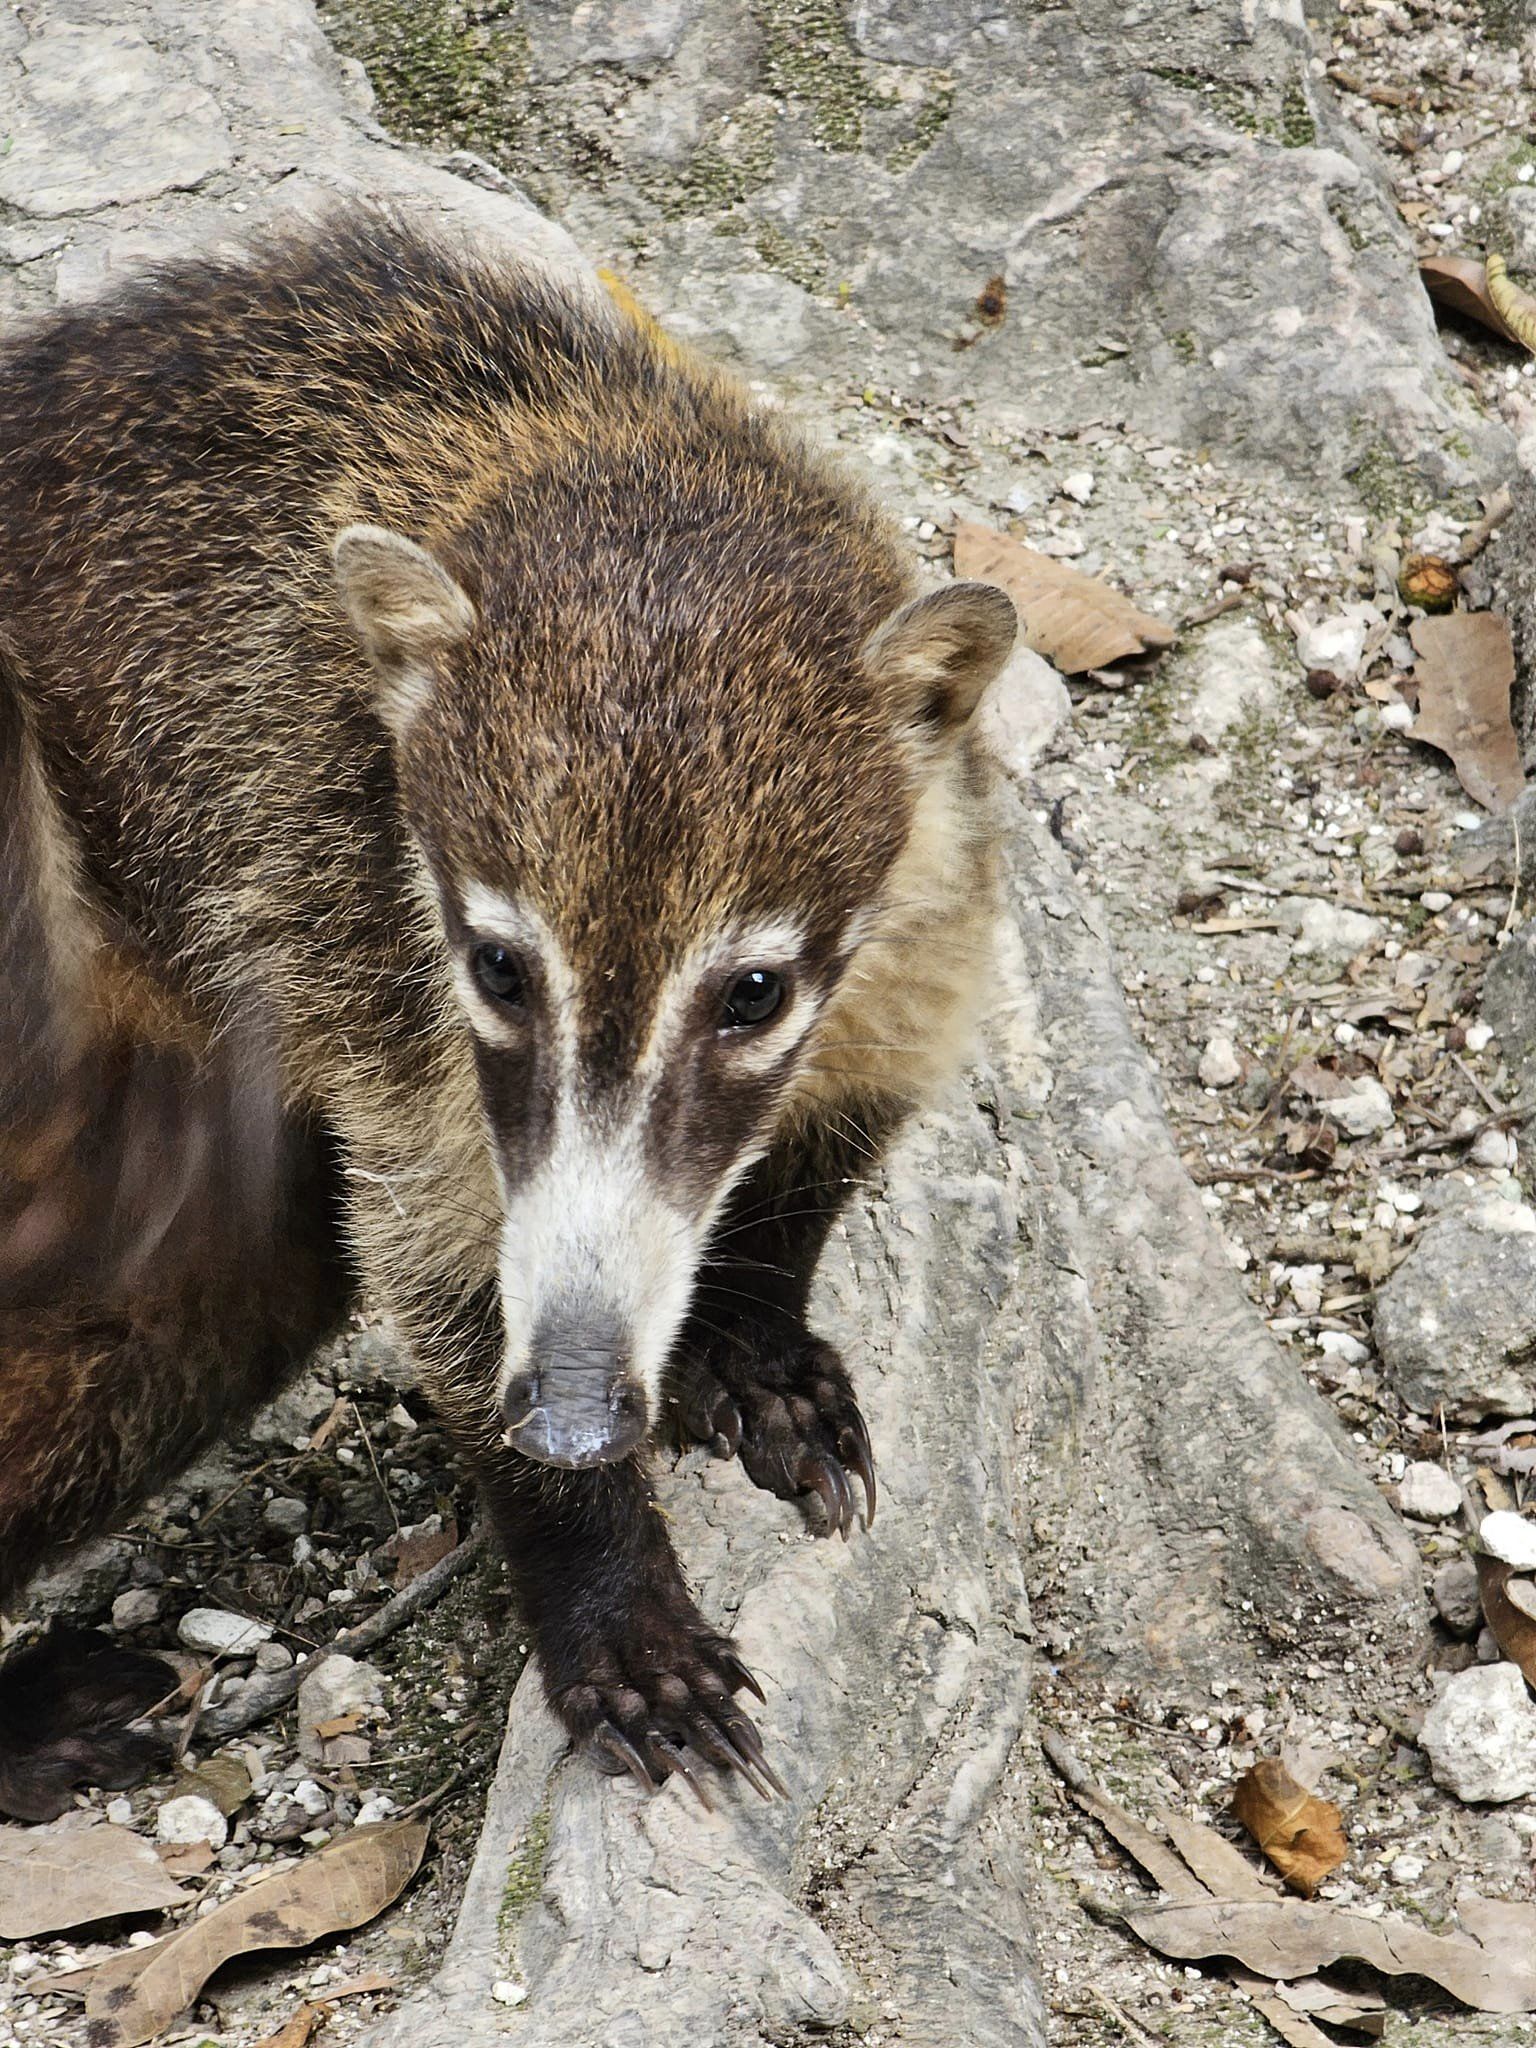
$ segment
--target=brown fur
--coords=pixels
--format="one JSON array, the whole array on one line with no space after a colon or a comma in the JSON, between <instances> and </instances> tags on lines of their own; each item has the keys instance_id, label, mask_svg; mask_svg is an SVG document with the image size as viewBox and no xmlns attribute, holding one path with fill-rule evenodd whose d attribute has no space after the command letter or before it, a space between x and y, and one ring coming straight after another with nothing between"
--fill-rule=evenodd
<instances>
[{"instance_id":1,"label":"brown fur","mask_svg":"<svg viewBox=\"0 0 1536 2048\"><path fill-rule=\"evenodd\" d=\"M796 1178L844 1183L956 1056L989 914L990 845L982 770L964 718L1005 643L992 619L872 639L912 593L908 573L878 516L731 384L622 319L360 213L227 263L184 264L102 308L64 315L14 345L0 367L0 611L17 640L28 728L60 819L47 894L57 924L86 920L109 1014L130 1038L192 1040L206 1062L254 1007L269 1022L284 1112L335 1182L297 1215L330 1217L338 1201L363 1285L393 1310L513 1544L541 1545L579 1494L570 1476L509 1465L487 1370L501 1201L485 1121L496 1092L453 993L442 923L455 885L473 880L531 901L581 972L585 1053L619 1087L646 1040L656 987L690 947L733 918L790 912L807 926L827 1003L802 1063L740 1096L743 1134L769 1123L772 1143L727 1217L746 1271L764 1206L787 1215ZM223 1401L151 1457L140 1442L240 1345L259 1363L230 1375L232 1403L253 1399L335 1303L331 1281L258 1332L205 1329L194 1305L152 1360L153 1330L67 1318L12 1332L0 1363L4 1396L49 1382L48 1404L0 1442L0 1543L28 1559L51 1537L101 1524L225 1418ZM335 591L329 545L356 521L411 536L466 596L471 629L429 649L434 684L418 705L371 670ZM583 1536L630 1556L678 1629L698 1632L638 1473L593 1479ZM781 1250L808 1277L826 1220ZM705 1694L738 1682L701 1635ZM830 1459L858 1424L849 1394L832 1424ZM685 1367L713 1343L701 1322L679 1347ZM524 1593L545 1614L562 1565ZM792 1456L781 1491L809 1485Z\"/></svg>"}]
</instances>

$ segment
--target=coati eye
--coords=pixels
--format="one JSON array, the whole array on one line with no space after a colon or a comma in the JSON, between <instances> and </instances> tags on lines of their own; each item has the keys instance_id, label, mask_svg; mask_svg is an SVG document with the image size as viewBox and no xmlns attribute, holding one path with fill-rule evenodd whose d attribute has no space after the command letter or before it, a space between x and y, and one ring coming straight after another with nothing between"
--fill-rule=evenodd
<instances>
[{"instance_id":1,"label":"coati eye","mask_svg":"<svg viewBox=\"0 0 1536 2048\"><path fill-rule=\"evenodd\" d=\"M515 1006L521 1004L525 997L524 977L515 955L499 945L483 944L476 947L471 954L471 968L483 992L499 1004Z\"/></svg>"},{"instance_id":2,"label":"coati eye","mask_svg":"<svg viewBox=\"0 0 1536 2048\"><path fill-rule=\"evenodd\" d=\"M785 992L783 979L771 970L757 969L741 975L726 993L723 1008L722 1028L740 1028L758 1026L769 1020L781 1008Z\"/></svg>"}]
</instances>

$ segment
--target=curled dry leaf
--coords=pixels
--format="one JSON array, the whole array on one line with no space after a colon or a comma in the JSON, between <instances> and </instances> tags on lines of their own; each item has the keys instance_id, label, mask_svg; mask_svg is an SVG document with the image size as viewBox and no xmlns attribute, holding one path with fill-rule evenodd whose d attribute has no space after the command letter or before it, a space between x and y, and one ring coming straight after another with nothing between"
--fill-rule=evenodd
<instances>
[{"instance_id":1,"label":"curled dry leaf","mask_svg":"<svg viewBox=\"0 0 1536 2048\"><path fill-rule=\"evenodd\" d=\"M1504 259L1499 254L1489 254L1485 266L1488 293L1506 329L1528 349L1536 350L1536 300L1509 277Z\"/></svg>"},{"instance_id":2,"label":"curled dry leaf","mask_svg":"<svg viewBox=\"0 0 1536 2048\"><path fill-rule=\"evenodd\" d=\"M1480 324L1503 339L1517 343L1522 339L1505 321L1491 293L1488 272L1483 263L1473 258L1437 255L1422 259L1419 267L1421 279L1431 299L1455 312Z\"/></svg>"},{"instance_id":3,"label":"curled dry leaf","mask_svg":"<svg viewBox=\"0 0 1536 2048\"><path fill-rule=\"evenodd\" d=\"M102 1822L83 1828L24 1829L0 1826L0 1939L14 1941L62 1931L110 1917L154 1911L182 1903L188 1896L165 1868L151 1843L127 1829Z\"/></svg>"},{"instance_id":4,"label":"curled dry leaf","mask_svg":"<svg viewBox=\"0 0 1536 2048\"><path fill-rule=\"evenodd\" d=\"M50 1979L41 1988L83 1993L92 2048L135 2048L154 2039L191 2003L214 1970L238 1955L266 1949L303 1947L330 1934L349 1931L373 1919L399 1896L420 1864L429 1834L424 1824L400 1821L352 1830L296 1866L257 1883L153 1946L130 1950L88 1970Z\"/></svg>"},{"instance_id":5,"label":"curled dry leaf","mask_svg":"<svg viewBox=\"0 0 1536 2048\"><path fill-rule=\"evenodd\" d=\"M1323 1879L1344 1861L1347 1851L1339 1808L1318 1797L1297 1780L1279 1759L1265 1759L1254 1766L1237 1782L1232 1799L1232 1812L1289 1886L1309 1898Z\"/></svg>"},{"instance_id":6,"label":"curled dry leaf","mask_svg":"<svg viewBox=\"0 0 1536 2048\"><path fill-rule=\"evenodd\" d=\"M1113 587L975 522L960 521L955 534L955 574L997 583L1015 600L1025 643L1065 674L1081 674L1126 658L1169 647L1176 637L1173 627L1140 609Z\"/></svg>"},{"instance_id":7,"label":"curled dry leaf","mask_svg":"<svg viewBox=\"0 0 1536 2048\"><path fill-rule=\"evenodd\" d=\"M1536 1584L1528 1577L1522 1577L1513 1566L1485 1552L1475 1556L1479 1593L1485 1618L1503 1655L1519 1666L1528 1683L1536 1687Z\"/></svg>"},{"instance_id":8,"label":"curled dry leaf","mask_svg":"<svg viewBox=\"0 0 1536 2048\"><path fill-rule=\"evenodd\" d=\"M1524 781L1519 746L1511 720L1510 697L1515 671L1509 623L1494 613L1457 612L1415 620L1410 635L1418 659L1419 714L1410 736L1448 754L1467 793L1490 810L1506 810L1522 792Z\"/></svg>"},{"instance_id":9,"label":"curled dry leaf","mask_svg":"<svg viewBox=\"0 0 1536 2048\"><path fill-rule=\"evenodd\" d=\"M1347 1909L1287 1899L1264 1901L1210 1899L1204 1903L1173 1900L1129 1908L1122 1917L1138 1936L1163 1955L1187 1962L1218 1956L1235 1958L1261 1977L1289 1981L1345 1960L1364 1962L1386 1975L1427 1977L1462 2004L1478 2011L1509 2013L1536 2012L1536 1907L1520 1903L1513 1913L1484 1915L1481 1908L1513 1902L1457 1901L1467 1934L1435 1934L1398 1915L1371 1918Z\"/></svg>"}]
</instances>

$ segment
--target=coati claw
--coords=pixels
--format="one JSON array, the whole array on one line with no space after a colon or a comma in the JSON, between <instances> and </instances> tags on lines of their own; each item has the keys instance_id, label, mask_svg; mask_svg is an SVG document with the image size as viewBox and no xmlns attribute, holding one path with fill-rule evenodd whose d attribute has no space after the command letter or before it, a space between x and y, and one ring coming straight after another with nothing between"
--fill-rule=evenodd
<instances>
[{"instance_id":1,"label":"coati claw","mask_svg":"<svg viewBox=\"0 0 1536 2048\"><path fill-rule=\"evenodd\" d=\"M646 1744L649 1754L659 1761L662 1778L674 1772L687 1784L706 1813L714 1814L715 1808L702 1782L690 1766L684 1749L680 1744L665 1737L653 1735Z\"/></svg>"},{"instance_id":2,"label":"coati claw","mask_svg":"<svg viewBox=\"0 0 1536 2048\"><path fill-rule=\"evenodd\" d=\"M726 1674L734 1679L733 1690L748 1689L761 1704L767 1705L766 1697L758 1681L742 1660L729 1650L720 1652L719 1662Z\"/></svg>"},{"instance_id":3,"label":"coati claw","mask_svg":"<svg viewBox=\"0 0 1536 2048\"><path fill-rule=\"evenodd\" d=\"M623 1733L612 1722L605 1722L590 1736L592 1747L599 1753L597 1759L601 1768L613 1775L626 1770L648 1796L660 1790L659 1782L652 1774L641 1754ZM604 1752L612 1762L605 1761Z\"/></svg>"},{"instance_id":4,"label":"coati claw","mask_svg":"<svg viewBox=\"0 0 1536 2048\"><path fill-rule=\"evenodd\" d=\"M787 1344L781 1330L754 1332L679 1359L673 1405L685 1434L709 1446L717 1455L738 1454L753 1482L784 1499L811 1494L821 1502L823 1533L849 1536L857 1514L851 1476L857 1476L864 1493L864 1527L872 1525L878 1499L870 1435L842 1363L831 1347L802 1329L790 1333Z\"/></svg>"}]
</instances>

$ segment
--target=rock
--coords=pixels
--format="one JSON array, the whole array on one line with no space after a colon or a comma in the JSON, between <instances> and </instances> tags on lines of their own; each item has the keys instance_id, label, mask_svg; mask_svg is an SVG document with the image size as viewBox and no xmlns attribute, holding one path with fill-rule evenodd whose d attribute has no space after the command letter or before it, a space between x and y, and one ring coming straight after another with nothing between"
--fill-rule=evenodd
<instances>
[{"instance_id":1,"label":"rock","mask_svg":"<svg viewBox=\"0 0 1536 2048\"><path fill-rule=\"evenodd\" d=\"M228 1824L225 1816L212 1800L200 1794L188 1793L167 1800L156 1811L156 1836L162 1843L183 1845L206 1842L220 1849L228 1837Z\"/></svg>"},{"instance_id":2,"label":"rock","mask_svg":"<svg viewBox=\"0 0 1536 2048\"><path fill-rule=\"evenodd\" d=\"M1441 1408L1457 1419L1477 1420L1490 1415L1529 1413L1536 1390L1536 1378L1529 1361L1536 1352L1536 1213L1526 1204L1491 1197L1436 1216L1426 1224L1408 1256L1378 1292L1374 1313L1374 1335L1385 1372L1413 1408L1428 1415Z\"/></svg>"},{"instance_id":3,"label":"rock","mask_svg":"<svg viewBox=\"0 0 1536 2048\"><path fill-rule=\"evenodd\" d=\"M1392 1100L1383 1084L1371 1076L1360 1076L1353 1081L1347 1093L1320 1102L1318 1106L1324 1114L1335 1122L1351 1137L1362 1138L1381 1133L1391 1128L1396 1118Z\"/></svg>"},{"instance_id":4,"label":"rock","mask_svg":"<svg viewBox=\"0 0 1536 2048\"><path fill-rule=\"evenodd\" d=\"M1437 1611L1447 1627L1458 1637L1470 1639L1482 1625L1482 1611L1476 1567L1469 1558L1457 1558L1442 1566L1432 1581L1432 1598Z\"/></svg>"},{"instance_id":5,"label":"rock","mask_svg":"<svg viewBox=\"0 0 1536 2048\"><path fill-rule=\"evenodd\" d=\"M265 1504L262 1517L264 1526L283 1537L293 1538L308 1527L309 1507L304 1501L286 1496L278 1496Z\"/></svg>"},{"instance_id":6,"label":"rock","mask_svg":"<svg viewBox=\"0 0 1536 2048\"><path fill-rule=\"evenodd\" d=\"M1196 1068L1201 1085L1210 1088L1224 1088L1232 1086L1241 1078L1243 1070L1231 1038L1218 1034L1209 1038Z\"/></svg>"},{"instance_id":7,"label":"rock","mask_svg":"<svg viewBox=\"0 0 1536 2048\"><path fill-rule=\"evenodd\" d=\"M1492 1556L1520 1571L1536 1571L1536 1524L1526 1517L1512 1511L1497 1511L1484 1517L1479 1525L1478 1538L1482 1548Z\"/></svg>"},{"instance_id":8,"label":"rock","mask_svg":"<svg viewBox=\"0 0 1536 2048\"><path fill-rule=\"evenodd\" d=\"M1005 667L989 687L978 712L980 729L991 752L1009 774L1022 778L1030 773L1048 744L1071 720L1072 702L1065 683L1055 668L1035 651L1017 644Z\"/></svg>"},{"instance_id":9,"label":"rock","mask_svg":"<svg viewBox=\"0 0 1536 2048\"><path fill-rule=\"evenodd\" d=\"M1366 914L1313 898L1285 900L1280 907L1297 933L1295 949L1298 954L1336 960L1340 965L1377 941L1382 931L1380 921Z\"/></svg>"},{"instance_id":10,"label":"rock","mask_svg":"<svg viewBox=\"0 0 1536 2048\"><path fill-rule=\"evenodd\" d=\"M1450 1519L1460 1513L1462 1504L1461 1491L1455 1480L1442 1466L1430 1461L1416 1461L1409 1464L1399 1484L1399 1511L1406 1516L1435 1521Z\"/></svg>"},{"instance_id":11,"label":"rock","mask_svg":"<svg viewBox=\"0 0 1536 2048\"><path fill-rule=\"evenodd\" d=\"M316 1762L323 1759L324 1739L316 1735L317 1728L339 1717L356 1712L370 1713L383 1703L384 1675L374 1666L338 1653L326 1656L302 1682L298 1693L300 1753Z\"/></svg>"},{"instance_id":12,"label":"rock","mask_svg":"<svg viewBox=\"0 0 1536 2048\"><path fill-rule=\"evenodd\" d=\"M1295 625L1298 657L1304 669L1328 671L1347 680L1359 671L1370 626L1381 623L1381 615L1372 606L1350 606L1346 612L1315 623L1297 618Z\"/></svg>"},{"instance_id":13,"label":"rock","mask_svg":"<svg viewBox=\"0 0 1536 2048\"><path fill-rule=\"evenodd\" d=\"M93 1619L107 1608L133 1563L133 1546L115 1537L90 1543L34 1576L27 1587L27 1611L35 1616L73 1620Z\"/></svg>"},{"instance_id":14,"label":"rock","mask_svg":"<svg viewBox=\"0 0 1536 2048\"><path fill-rule=\"evenodd\" d=\"M269 1625L253 1618L218 1609L194 1607L182 1616L177 1628L178 1639L189 1649L215 1655L250 1655L271 1637L272 1629Z\"/></svg>"},{"instance_id":15,"label":"rock","mask_svg":"<svg viewBox=\"0 0 1536 2048\"><path fill-rule=\"evenodd\" d=\"M387 1794L376 1793L361 1802L352 1824L358 1828L382 1823L397 1811L396 1801Z\"/></svg>"},{"instance_id":16,"label":"rock","mask_svg":"<svg viewBox=\"0 0 1536 2048\"><path fill-rule=\"evenodd\" d=\"M301 1778L294 1786L290 1795L292 1802L298 1805L307 1816L316 1817L329 1811L331 1806L331 1796L312 1778Z\"/></svg>"},{"instance_id":17,"label":"rock","mask_svg":"<svg viewBox=\"0 0 1536 2048\"><path fill-rule=\"evenodd\" d=\"M258 1646L255 1652L255 1666L258 1671L270 1674L290 1668L294 1661L293 1654L285 1645L275 1642L264 1642Z\"/></svg>"},{"instance_id":18,"label":"rock","mask_svg":"<svg viewBox=\"0 0 1536 2048\"><path fill-rule=\"evenodd\" d=\"M312 1372L303 1375L250 1420L249 1433L257 1443L295 1447L310 1436L314 1429L332 1409L336 1398L334 1387L330 1380Z\"/></svg>"},{"instance_id":19,"label":"rock","mask_svg":"<svg viewBox=\"0 0 1536 2048\"><path fill-rule=\"evenodd\" d=\"M1214 742L1239 722L1275 716L1282 701L1286 681L1270 643L1250 618L1237 614L1218 618L1201 627L1190 657L1190 680L1195 692L1186 717L1194 731Z\"/></svg>"},{"instance_id":20,"label":"rock","mask_svg":"<svg viewBox=\"0 0 1536 2048\"><path fill-rule=\"evenodd\" d=\"M1536 1715L1520 1670L1513 1663L1501 1662L1472 1668L1449 1677L1423 1723L1418 1741L1429 1761L1434 1782L1457 1797L1469 1802L1506 1802L1536 1794Z\"/></svg>"},{"instance_id":21,"label":"rock","mask_svg":"<svg viewBox=\"0 0 1536 2048\"><path fill-rule=\"evenodd\" d=\"M157 1590L150 1588L139 1588L122 1593L114 1599L111 1611L111 1623L114 1630L121 1633L151 1624L158 1619L162 1604L162 1596Z\"/></svg>"},{"instance_id":22,"label":"rock","mask_svg":"<svg viewBox=\"0 0 1536 2048\"><path fill-rule=\"evenodd\" d=\"M1469 1148L1469 1157L1474 1164L1495 1170L1509 1171L1518 1161L1518 1146L1513 1134L1495 1128L1481 1132Z\"/></svg>"}]
</instances>

